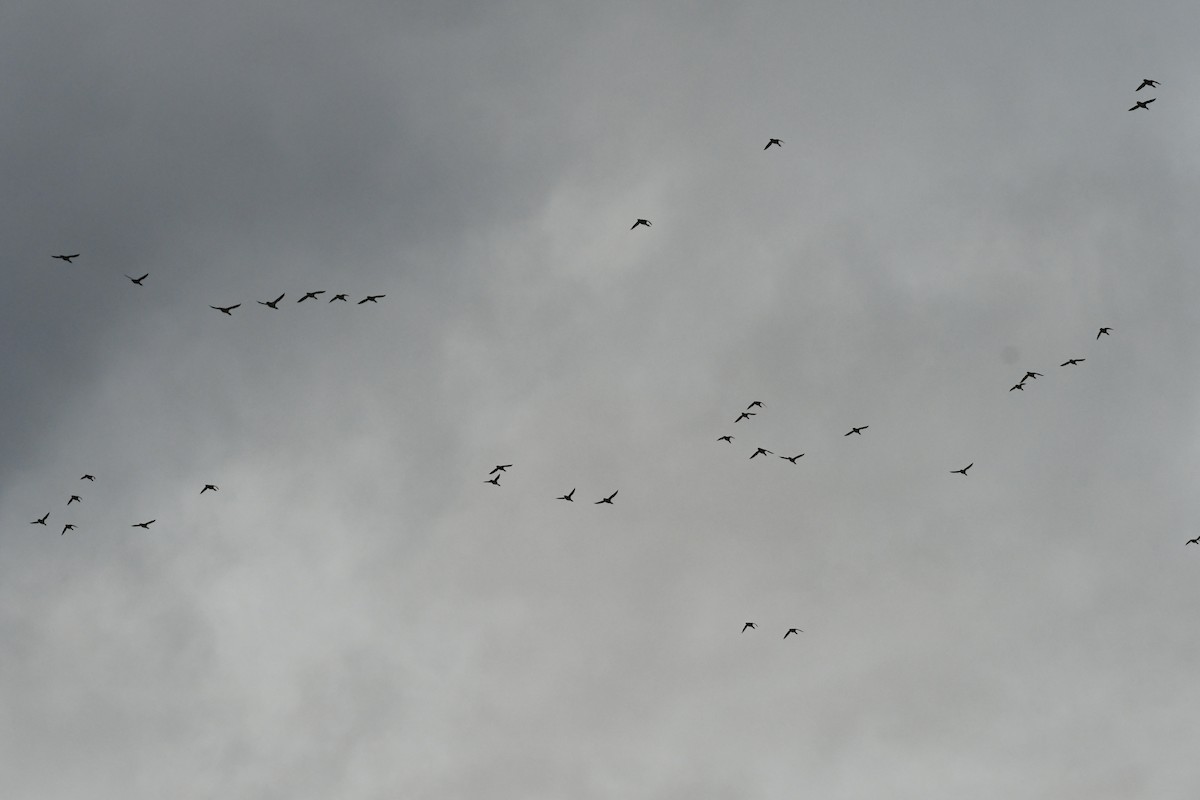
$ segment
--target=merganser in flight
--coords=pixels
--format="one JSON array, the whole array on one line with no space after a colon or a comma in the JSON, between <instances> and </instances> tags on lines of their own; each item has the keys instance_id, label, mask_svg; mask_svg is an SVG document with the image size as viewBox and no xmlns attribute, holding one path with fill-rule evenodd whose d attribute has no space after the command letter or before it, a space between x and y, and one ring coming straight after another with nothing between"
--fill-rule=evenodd
<instances>
[{"instance_id":1,"label":"merganser in flight","mask_svg":"<svg viewBox=\"0 0 1200 800\"><path fill-rule=\"evenodd\" d=\"M210 308L217 310L221 312L226 315L231 315L231 311L241 306L240 304L236 304L228 307L222 307L210 306Z\"/></svg>"},{"instance_id":2,"label":"merganser in flight","mask_svg":"<svg viewBox=\"0 0 1200 800\"><path fill-rule=\"evenodd\" d=\"M210 484L205 484L200 493L201 495L207 491L218 491L218 486Z\"/></svg>"},{"instance_id":3,"label":"merganser in flight","mask_svg":"<svg viewBox=\"0 0 1200 800\"><path fill-rule=\"evenodd\" d=\"M645 219L638 218L630 230L632 230L640 225L649 227L651 226L651 222Z\"/></svg>"},{"instance_id":4,"label":"merganser in flight","mask_svg":"<svg viewBox=\"0 0 1200 800\"><path fill-rule=\"evenodd\" d=\"M595 502L594 504L602 504L604 503L609 504L613 504L613 499L618 492L614 491L611 495L601 500Z\"/></svg>"},{"instance_id":5,"label":"merganser in flight","mask_svg":"<svg viewBox=\"0 0 1200 800\"><path fill-rule=\"evenodd\" d=\"M770 138L766 146L763 148L764 150L769 149L769 147L773 145L781 147L784 142L780 139L776 138Z\"/></svg>"},{"instance_id":6,"label":"merganser in flight","mask_svg":"<svg viewBox=\"0 0 1200 800\"><path fill-rule=\"evenodd\" d=\"M757 627L756 623L752 622L745 623L741 632L744 633L746 629L756 629Z\"/></svg>"},{"instance_id":7,"label":"merganser in flight","mask_svg":"<svg viewBox=\"0 0 1200 800\"><path fill-rule=\"evenodd\" d=\"M51 258L62 260L67 263L72 263L72 259L79 257L80 254L75 254L71 255L55 255Z\"/></svg>"},{"instance_id":8,"label":"merganser in flight","mask_svg":"<svg viewBox=\"0 0 1200 800\"><path fill-rule=\"evenodd\" d=\"M308 299L317 299L318 295L325 293L325 290L319 290L321 291L310 292L306 293L297 303L301 303Z\"/></svg>"},{"instance_id":9,"label":"merganser in flight","mask_svg":"<svg viewBox=\"0 0 1200 800\"><path fill-rule=\"evenodd\" d=\"M149 273L147 273L137 279L131 276L125 275L131 282L139 286L144 285L142 283Z\"/></svg>"},{"instance_id":10,"label":"merganser in flight","mask_svg":"<svg viewBox=\"0 0 1200 800\"><path fill-rule=\"evenodd\" d=\"M1076 365L1086 360L1085 358L1071 358L1059 365L1061 366Z\"/></svg>"},{"instance_id":11,"label":"merganser in flight","mask_svg":"<svg viewBox=\"0 0 1200 800\"><path fill-rule=\"evenodd\" d=\"M1148 86L1152 88L1157 88L1159 85L1159 81L1154 80L1150 79L1144 79L1135 91L1139 91L1143 88Z\"/></svg>"},{"instance_id":12,"label":"merganser in flight","mask_svg":"<svg viewBox=\"0 0 1200 800\"><path fill-rule=\"evenodd\" d=\"M277 305L283 298L286 294L281 294L279 297L272 301L257 301L258 303L273 309L277 310Z\"/></svg>"},{"instance_id":13,"label":"merganser in flight","mask_svg":"<svg viewBox=\"0 0 1200 800\"><path fill-rule=\"evenodd\" d=\"M152 519L146 522L133 524L131 527L139 527L148 530L150 525L157 520Z\"/></svg>"},{"instance_id":14,"label":"merganser in flight","mask_svg":"<svg viewBox=\"0 0 1200 800\"><path fill-rule=\"evenodd\" d=\"M574 487L570 492L555 499L565 500L573 503L573 495L576 489Z\"/></svg>"},{"instance_id":15,"label":"merganser in flight","mask_svg":"<svg viewBox=\"0 0 1200 800\"><path fill-rule=\"evenodd\" d=\"M1138 109L1143 109L1148 110L1148 105L1156 100L1156 98L1152 98L1146 101L1136 101L1134 106L1127 110L1134 111Z\"/></svg>"},{"instance_id":16,"label":"merganser in flight","mask_svg":"<svg viewBox=\"0 0 1200 800\"><path fill-rule=\"evenodd\" d=\"M951 474L961 474L965 476L967 475L967 471L973 466L973 462L962 469L951 471Z\"/></svg>"},{"instance_id":17,"label":"merganser in flight","mask_svg":"<svg viewBox=\"0 0 1200 800\"><path fill-rule=\"evenodd\" d=\"M50 512L47 512L44 516L31 522L30 524L39 524L45 526Z\"/></svg>"},{"instance_id":18,"label":"merganser in flight","mask_svg":"<svg viewBox=\"0 0 1200 800\"><path fill-rule=\"evenodd\" d=\"M862 426L860 427L854 427L848 432L843 436L848 436L852 434L857 434L861 436L861 431L866 429L870 426Z\"/></svg>"},{"instance_id":19,"label":"merganser in flight","mask_svg":"<svg viewBox=\"0 0 1200 800\"><path fill-rule=\"evenodd\" d=\"M788 635L795 633L804 632L800 629L796 628L789 628L785 634L783 638L786 639Z\"/></svg>"}]
</instances>

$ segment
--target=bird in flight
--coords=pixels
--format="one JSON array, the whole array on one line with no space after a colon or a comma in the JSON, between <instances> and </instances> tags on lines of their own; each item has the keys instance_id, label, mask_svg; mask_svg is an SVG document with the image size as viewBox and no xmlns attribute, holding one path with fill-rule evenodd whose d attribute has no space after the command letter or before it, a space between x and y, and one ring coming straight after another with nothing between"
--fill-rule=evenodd
<instances>
[{"instance_id":1,"label":"bird in flight","mask_svg":"<svg viewBox=\"0 0 1200 800\"><path fill-rule=\"evenodd\" d=\"M649 227L652 223L648 220L639 218L634 223L630 230L632 230L640 225Z\"/></svg>"},{"instance_id":2,"label":"bird in flight","mask_svg":"<svg viewBox=\"0 0 1200 800\"><path fill-rule=\"evenodd\" d=\"M65 524L60 535L64 535L67 530L75 530L77 526L73 524Z\"/></svg>"},{"instance_id":3,"label":"bird in flight","mask_svg":"<svg viewBox=\"0 0 1200 800\"><path fill-rule=\"evenodd\" d=\"M775 454L771 451L767 450L763 448L757 448L755 453L748 458L752 459L760 454L764 455L769 454Z\"/></svg>"},{"instance_id":4,"label":"bird in flight","mask_svg":"<svg viewBox=\"0 0 1200 800\"><path fill-rule=\"evenodd\" d=\"M962 469L951 471L951 474L961 474L965 476L967 475L967 471L973 466L973 462Z\"/></svg>"},{"instance_id":5,"label":"bird in flight","mask_svg":"<svg viewBox=\"0 0 1200 800\"><path fill-rule=\"evenodd\" d=\"M89 474L84 474L80 479L82 480L95 481L95 477L93 475Z\"/></svg>"},{"instance_id":6,"label":"bird in flight","mask_svg":"<svg viewBox=\"0 0 1200 800\"><path fill-rule=\"evenodd\" d=\"M773 145L781 147L784 142L780 139L776 138L770 138L766 146L763 148L764 150L769 149L769 147Z\"/></svg>"},{"instance_id":7,"label":"bird in flight","mask_svg":"<svg viewBox=\"0 0 1200 800\"><path fill-rule=\"evenodd\" d=\"M31 522L30 524L39 524L45 526L50 512L47 512L44 516Z\"/></svg>"},{"instance_id":8,"label":"bird in flight","mask_svg":"<svg viewBox=\"0 0 1200 800\"><path fill-rule=\"evenodd\" d=\"M72 259L79 257L80 254L75 254L71 255L55 255L51 258L62 260L67 263L72 263Z\"/></svg>"},{"instance_id":9,"label":"bird in flight","mask_svg":"<svg viewBox=\"0 0 1200 800\"><path fill-rule=\"evenodd\" d=\"M862 426L860 427L854 427L848 432L843 436L848 436L852 434L857 434L861 436L861 431L866 429L870 426Z\"/></svg>"},{"instance_id":10,"label":"bird in flight","mask_svg":"<svg viewBox=\"0 0 1200 800\"><path fill-rule=\"evenodd\" d=\"M76 495L71 495L67 503L68 507L72 502L81 502L81 498Z\"/></svg>"},{"instance_id":11,"label":"bird in flight","mask_svg":"<svg viewBox=\"0 0 1200 800\"><path fill-rule=\"evenodd\" d=\"M318 295L325 293L325 290L319 290L321 291L310 292L306 293L298 302L299 303L303 302L308 299L317 299Z\"/></svg>"},{"instance_id":12,"label":"bird in flight","mask_svg":"<svg viewBox=\"0 0 1200 800\"><path fill-rule=\"evenodd\" d=\"M1076 365L1086 360L1085 358L1071 358L1059 365L1061 366Z\"/></svg>"},{"instance_id":13,"label":"bird in flight","mask_svg":"<svg viewBox=\"0 0 1200 800\"><path fill-rule=\"evenodd\" d=\"M367 302L377 303L377 300L386 296L384 293L379 295L369 295L365 298L356 304L363 304Z\"/></svg>"},{"instance_id":14,"label":"bird in flight","mask_svg":"<svg viewBox=\"0 0 1200 800\"><path fill-rule=\"evenodd\" d=\"M746 629L756 629L757 627L756 623L752 622L746 622L743 627L741 632L744 633Z\"/></svg>"},{"instance_id":15,"label":"bird in flight","mask_svg":"<svg viewBox=\"0 0 1200 800\"><path fill-rule=\"evenodd\" d=\"M788 635L795 633L804 632L800 629L796 628L789 628L785 634L783 638L786 639Z\"/></svg>"},{"instance_id":16,"label":"bird in flight","mask_svg":"<svg viewBox=\"0 0 1200 800\"><path fill-rule=\"evenodd\" d=\"M724 441L731 444L734 437L730 435L724 435L726 436L719 437L717 441Z\"/></svg>"},{"instance_id":17,"label":"bird in flight","mask_svg":"<svg viewBox=\"0 0 1200 800\"><path fill-rule=\"evenodd\" d=\"M1156 98L1152 98L1145 101L1137 101L1134 106L1127 110L1134 111L1140 108L1143 109L1148 110L1148 105L1156 100Z\"/></svg>"},{"instance_id":18,"label":"bird in flight","mask_svg":"<svg viewBox=\"0 0 1200 800\"><path fill-rule=\"evenodd\" d=\"M506 471L510 467L514 465L510 464L504 464L502 465L497 465L488 473L489 475L493 474L497 472L502 472Z\"/></svg>"},{"instance_id":19,"label":"bird in flight","mask_svg":"<svg viewBox=\"0 0 1200 800\"><path fill-rule=\"evenodd\" d=\"M573 503L573 495L576 489L574 487L570 492L555 499L565 500Z\"/></svg>"},{"instance_id":20,"label":"bird in flight","mask_svg":"<svg viewBox=\"0 0 1200 800\"><path fill-rule=\"evenodd\" d=\"M485 483L489 483L497 486L501 485L499 483L500 476L498 473L492 480L484 481Z\"/></svg>"},{"instance_id":21,"label":"bird in flight","mask_svg":"<svg viewBox=\"0 0 1200 800\"><path fill-rule=\"evenodd\" d=\"M139 286L144 285L142 283L149 273L147 273L140 277L136 278L131 276L125 275L131 282Z\"/></svg>"},{"instance_id":22,"label":"bird in flight","mask_svg":"<svg viewBox=\"0 0 1200 800\"><path fill-rule=\"evenodd\" d=\"M214 485L210 484L205 484L200 493L201 495L207 491L218 491L218 487Z\"/></svg>"},{"instance_id":23,"label":"bird in flight","mask_svg":"<svg viewBox=\"0 0 1200 800\"><path fill-rule=\"evenodd\" d=\"M153 519L142 523L136 523L130 526L133 527L139 527L148 530L151 524L157 520Z\"/></svg>"},{"instance_id":24,"label":"bird in flight","mask_svg":"<svg viewBox=\"0 0 1200 800\"><path fill-rule=\"evenodd\" d=\"M604 503L609 504L613 504L613 499L618 492L614 491L612 494L607 497L595 502L594 504L602 504Z\"/></svg>"},{"instance_id":25,"label":"bird in flight","mask_svg":"<svg viewBox=\"0 0 1200 800\"><path fill-rule=\"evenodd\" d=\"M1027 371L1021 381L1021 383L1028 379L1035 379L1044 376L1040 373L1033 372L1031 371Z\"/></svg>"},{"instance_id":26,"label":"bird in flight","mask_svg":"<svg viewBox=\"0 0 1200 800\"><path fill-rule=\"evenodd\" d=\"M1185 543L1185 547L1188 544L1200 544L1200 536L1197 536L1196 538L1189 540Z\"/></svg>"},{"instance_id":27,"label":"bird in flight","mask_svg":"<svg viewBox=\"0 0 1200 800\"><path fill-rule=\"evenodd\" d=\"M1139 91L1143 88L1148 86L1152 88L1157 88L1160 82L1155 80L1149 79L1143 79L1141 83L1135 91Z\"/></svg>"},{"instance_id":28,"label":"bird in flight","mask_svg":"<svg viewBox=\"0 0 1200 800\"><path fill-rule=\"evenodd\" d=\"M756 407L763 408L764 404L760 401L754 401L747 406L747 410Z\"/></svg>"},{"instance_id":29,"label":"bird in flight","mask_svg":"<svg viewBox=\"0 0 1200 800\"><path fill-rule=\"evenodd\" d=\"M221 312L226 315L231 315L231 311L241 306L240 304L236 304L228 307L221 307L211 306L209 307Z\"/></svg>"},{"instance_id":30,"label":"bird in flight","mask_svg":"<svg viewBox=\"0 0 1200 800\"><path fill-rule=\"evenodd\" d=\"M786 456L778 456L782 459L790 461L794 465L799 458L804 456L804 452L795 456L790 457Z\"/></svg>"},{"instance_id":31,"label":"bird in flight","mask_svg":"<svg viewBox=\"0 0 1200 800\"><path fill-rule=\"evenodd\" d=\"M336 294L329 302L331 303L335 301L340 300L344 302L348 302L346 294Z\"/></svg>"},{"instance_id":32,"label":"bird in flight","mask_svg":"<svg viewBox=\"0 0 1200 800\"><path fill-rule=\"evenodd\" d=\"M1023 380L1009 389L1010 392L1014 390L1019 390L1024 391L1024 378Z\"/></svg>"},{"instance_id":33,"label":"bird in flight","mask_svg":"<svg viewBox=\"0 0 1200 800\"><path fill-rule=\"evenodd\" d=\"M1101 335L1110 335L1111 327L1100 327L1096 339L1098 340Z\"/></svg>"},{"instance_id":34,"label":"bird in flight","mask_svg":"<svg viewBox=\"0 0 1200 800\"><path fill-rule=\"evenodd\" d=\"M269 307L269 308L277 310L277 305L283 298L286 294L281 294L279 297L272 301L256 301L260 304Z\"/></svg>"},{"instance_id":35,"label":"bird in flight","mask_svg":"<svg viewBox=\"0 0 1200 800\"><path fill-rule=\"evenodd\" d=\"M741 413L737 419L735 419L735 424L743 419L748 419L751 417L756 415L756 412L745 411Z\"/></svg>"}]
</instances>

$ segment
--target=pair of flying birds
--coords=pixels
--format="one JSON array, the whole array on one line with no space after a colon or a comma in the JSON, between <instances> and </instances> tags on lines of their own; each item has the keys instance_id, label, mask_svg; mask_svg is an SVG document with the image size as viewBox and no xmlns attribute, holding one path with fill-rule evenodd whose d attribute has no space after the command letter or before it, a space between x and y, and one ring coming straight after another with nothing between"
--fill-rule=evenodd
<instances>
[{"instance_id":1,"label":"pair of flying birds","mask_svg":"<svg viewBox=\"0 0 1200 800\"><path fill-rule=\"evenodd\" d=\"M1139 109L1148 110L1149 103L1155 102L1156 98L1151 98L1145 101L1135 101L1135 105L1127 110L1132 111ZM1139 91L1146 87L1156 88L1160 85L1158 81L1150 79L1144 79L1135 91Z\"/></svg>"},{"instance_id":2,"label":"pair of flying birds","mask_svg":"<svg viewBox=\"0 0 1200 800\"><path fill-rule=\"evenodd\" d=\"M804 631L795 627L787 629L787 630L783 638L785 639L790 635L800 633ZM756 629L758 624L752 622L745 623L741 632L744 633L746 629Z\"/></svg>"}]
</instances>

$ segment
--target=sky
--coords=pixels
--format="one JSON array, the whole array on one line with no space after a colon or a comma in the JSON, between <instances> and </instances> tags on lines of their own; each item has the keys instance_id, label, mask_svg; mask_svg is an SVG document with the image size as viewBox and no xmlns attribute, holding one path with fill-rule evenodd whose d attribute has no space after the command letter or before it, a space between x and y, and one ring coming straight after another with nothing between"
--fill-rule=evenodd
<instances>
[{"instance_id":1,"label":"sky","mask_svg":"<svg viewBox=\"0 0 1200 800\"><path fill-rule=\"evenodd\" d=\"M843 3L228 2L192 4L15 0L0 15L0 161L6 254L0 336L0 795L18 800L509 798L1060 800L1196 797L1200 579L1200 499L1200 339L1196 338L1200 201L1199 6L1183 2Z\"/></svg>"}]
</instances>

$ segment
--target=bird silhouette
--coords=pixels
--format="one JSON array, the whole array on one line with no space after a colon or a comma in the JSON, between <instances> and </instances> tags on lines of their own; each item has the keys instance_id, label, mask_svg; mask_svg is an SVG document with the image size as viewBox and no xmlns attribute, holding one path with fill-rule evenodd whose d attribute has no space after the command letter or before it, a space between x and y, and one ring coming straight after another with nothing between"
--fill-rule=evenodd
<instances>
[{"instance_id":1,"label":"bird silhouette","mask_svg":"<svg viewBox=\"0 0 1200 800\"><path fill-rule=\"evenodd\" d=\"M67 503L68 507L72 502L81 502L81 498L76 495L71 495Z\"/></svg>"},{"instance_id":2,"label":"bird silhouette","mask_svg":"<svg viewBox=\"0 0 1200 800\"><path fill-rule=\"evenodd\" d=\"M573 502L573 495L576 489L574 487L570 492L564 495L555 499L565 500L566 501Z\"/></svg>"},{"instance_id":3,"label":"bird silhouette","mask_svg":"<svg viewBox=\"0 0 1200 800\"><path fill-rule=\"evenodd\" d=\"M51 512L47 512L44 516L31 522L30 524L38 524L46 526L46 521Z\"/></svg>"},{"instance_id":4,"label":"bird silhouette","mask_svg":"<svg viewBox=\"0 0 1200 800\"><path fill-rule=\"evenodd\" d=\"M862 426L860 427L854 427L848 432L843 436L848 436L852 434L857 434L861 436L861 431L866 429L870 426Z\"/></svg>"},{"instance_id":5,"label":"bird silhouette","mask_svg":"<svg viewBox=\"0 0 1200 800\"><path fill-rule=\"evenodd\" d=\"M727 435L719 437L717 441L724 441L731 444L734 437L731 435Z\"/></svg>"},{"instance_id":6,"label":"bird silhouette","mask_svg":"<svg viewBox=\"0 0 1200 800\"><path fill-rule=\"evenodd\" d=\"M277 305L283 298L286 294L282 294L273 301L256 301L260 304L269 307L269 308L277 310Z\"/></svg>"},{"instance_id":7,"label":"bird silhouette","mask_svg":"<svg viewBox=\"0 0 1200 800\"><path fill-rule=\"evenodd\" d=\"M377 300L386 296L387 295L383 294L378 295L369 295L362 300L356 304L363 304L369 302L373 303L377 303Z\"/></svg>"},{"instance_id":8,"label":"bird silhouette","mask_svg":"<svg viewBox=\"0 0 1200 800\"><path fill-rule=\"evenodd\" d=\"M613 498L619 493L615 490L612 494L607 497L595 502L594 504L613 504Z\"/></svg>"},{"instance_id":9,"label":"bird silhouette","mask_svg":"<svg viewBox=\"0 0 1200 800\"><path fill-rule=\"evenodd\" d=\"M1100 327L1096 339L1098 340L1101 335L1110 335L1111 327Z\"/></svg>"},{"instance_id":10,"label":"bird silhouette","mask_svg":"<svg viewBox=\"0 0 1200 800\"><path fill-rule=\"evenodd\" d=\"M785 634L783 638L786 639L790 634L804 632L800 629L796 628L789 628Z\"/></svg>"},{"instance_id":11,"label":"bird silhouette","mask_svg":"<svg viewBox=\"0 0 1200 800\"><path fill-rule=\"evenodd\" d=\"M346 294L336 294L329 302L331 303L335 301L340 300L344 302L348 302Z\"/></svg>"},{"instance_id":12,"label":"bird silhouette","mask_svg":"<svg viewBox=\"0 0 1200 800\"><path fill-rule=\"evenodd\" d=\"M131 276L125 275L131 282L139 286L144 285L142 283L149 273L147 273L137 279Z\"/></svg>"},{"instance_id":13,"label":"bird silhouette","mask_svg":"<svg viewBox=\"0 0 1200 800\"><path fill-rule=\"evenodd\" d=\"M747 410L757 407L762 408L765 406L761 401L753 401L747 406Z\"/></svg>"},{"instance_id":14,"label":"bird silhouette","mask_svg":"<svg viewBox=\"0 0 1200 800\"><path fill-rule=\"evenodd\" d=\"M214 485L210 484L205 484L200 493L202 494L208 491L218 491L218 487Z\"/></svg>"},{"instance_id":15,"label":"bird silhouette","mask_svg":"<svg viewBox=\"0 0 1200 800\"><path fill-rule=\"evenodd\" d=\"M1196 538L1189 540L1185 543L1185 546L1189 544L1200 544L1200 536L1196 537Z\"/></svg>"},{"instance_id":16,"label":"bird silhouette","mask_svg":"<svg viewBox=\"0 0 1200 800\"><path fill-rule=\"evenodd\" d=\"M310 292L306 293L301 299L296 302L301 303L308 299L317 299L318 295L325 293L325 290L318 290L320 291Z\"/></svg>"},{"instance_id":17,"label":"bird silhouette","mask_svg":"<svg viewBox=\"0 0 1200 800\"><path fill-rule=\"evenodd\" d=\"M497 486L501 485L499 483L500 476L498 473L492 480L484 481L485 483L489 483Z\"/></svg>"},{"instance_id":18,"label":"bird silhouette","mask_svg":"<svg viewBox=\"0 0 1200 800\"><path fill-rule=\"evenodd\" d=\"M767 450L763 448L757 448L755 453L748 458L752 459L760 454L764 455L769 454L775 454L771 451Z\"/></svg>"},{"instance_id":19,"label":"bird silhouette","mask_svg":"<svg viewBox=\"0 0 1200 800\"><path fill-rule=\"evenodd\" d=\"M741 632L744 633L746 629L756 629L757 627L756 623L752 622L746 622L743 627Z\"/></svg>"},{"instance_id":20,"label":"bird silhouette","mask_svg":"<svg viewBox=\"0 0 1200 800\"><path fill-rule=\"evenodd\" d=\"M497 464L488 474L490 475L498 472L502 472L506 471L510 467L514 465L510 464L505 464L501 465Z\"/></svg>"},{"instance_id":21,"label":"bird silhouette","mask_svg":"<svg viewBox=\"0 0 1200 800\"><path fill-rule=\"evenodd\" d=\"M1031 371L1027 371L1021 381L1023 383L1028 379L1035 379L1044 376L1040 373L1033 372Z\"/></svg>"},{"instance_id":22,"label":"bird silhouette","mask_svg":"<svg viewBox=\"0 0 1200 800\"><path fill-rule=\"evenodd\" d=\"M639 218L634 223L630 230L632 230L640 225L649 227L652 223L648 220Z\"/></svg>"},{"instance_id":23,"label":"bird silhouette","mask_svg":"<svg viewBox=\"0 0 1200 800\"><path fill-rule=\"evenodd\" d=\"M73 524L65 524L60 535L64 535L67 530L75 530L77 526Z\"/></svg>"},{"instance_id":24,"label":"bird silhouette","mask_svg":"<svg viewBox=\"0 0 1200 800\"><path fill-rule=\"evenodd\" d=\"M748 419L756 414L755 412L743 411L735 421L735 424L743 419Z\"/></svg>"},{"instance_id":25,"label":"bird silhouette","mask_svg":"<svg viewBox=\"0 0 1200 800\"><path fill-rule=\"evenodd\" d=\"M95 481L95 477L93 475L89 474L85 474L79 479L82 480L86 480L94 482Z\"/></svg>"},{"instance_id":26,"label":"bird silhouette","mask_svg":"<svg viewBox=\"0 0 1200 800\"><path fill-rule=\"evenodd\" d=\"M221 312L226 315L231 315L231 311L241 306L240 304L236 304L228 307L222 307L210 306L210 308L217 310Z\"/></svg>"},{"instance_id":27,"label":"bird silhouette","mask_svg":"<svg viewBox=\"0 0 1200 800\"><path fill-rule=\"evenodd\" d=\"M67 263L72 263L72 259L79 257L79 253L71 255L56 255L52 256L53 259L57 259L62 260Z\"/></svg>"},{"instance_id":28,"label":"bird silhouette","mask_svg":"<svg viewBox=\"0 0 1200 800\"><path fill-rule=\"evenodd\" d=\"M1143 88L1148 86L1152 88L1157 88L1159 85L1159 81L1154 80L1150 79L1143 79L1141 83L1134 91L1139 91Z\"/></svg>"},{"instance_id":29,"label":"bird silhouette","mask_svg":"<svg viewBox=\"0 0 1200 800\"><path fill-rule=\"evenodd\" d=\"M153 519L142 523L136 523L130 526L133 527L139 527L148 530L151 524L157 520Z\"/></svg>"},{"instance_id":30,"label":"bird silhouette","mask_svg":"<svg viewBox=\"0 0 1200 800\"><path fill-rule=\"evenodd\" d=\"M961 474L965 476L967 475L967 471L973 466L973 462L962 469L951 471L951 474Z\"/></svg>"},{"instance_id":31,"label":"bird silhouette","mask_svg":"<svg viewBox=\"0 0 1200 800\"><path fill-rule=\"evenodd\" d=\"M795 456L787 457L789 456L778 456L782 459L790 461L794 465L800 457L802 457L806 454L802 453Z\"/></svg>"},{"instance_id":32,"label":"bird silhouette","mask_svg":"<svg viewBox=\"0 0 1200 800\"><path fill-rule=\"evenodd\" d=\"M1136 101L1135 106L1131 107L1128 111L1134 111L1138 109L1143 109L1148 110L1148 105L1156 100L1156 98L1152 98L1146 101Z\"/></svg>"},{"instance_id":33,"label":"bird silhouette","mask_svg":"<svg viewBox=\"0 0 1200 800\"><path fill-rule=\"evenodd\" d=\"M763 149L766 150L773 145L781 147L784 142L777 138L770 138L767 144Z\"/></svg>"},{"instance_id":34,"label":"bird silhouette","mask_svg":"<svg viewBox=\"0 0 1200 800\"><path fill-rule=\"evenodd\" d=\"M1024 385L1024 379L1022 381L1010 388L1009 391L1018 390L1024 391L1025 386Z\"/></svg>"},{"instance_id":35,"label":"bird silhouette","mask_svg":"<svg viewBox=\"0 0 1200 800\"><path fill-rule=\"evenodd\" d=\"M1061 366L1076 365L1086 360L1085 358L1071 358L1059 365Z\"/></svg>"}]
</instances>

